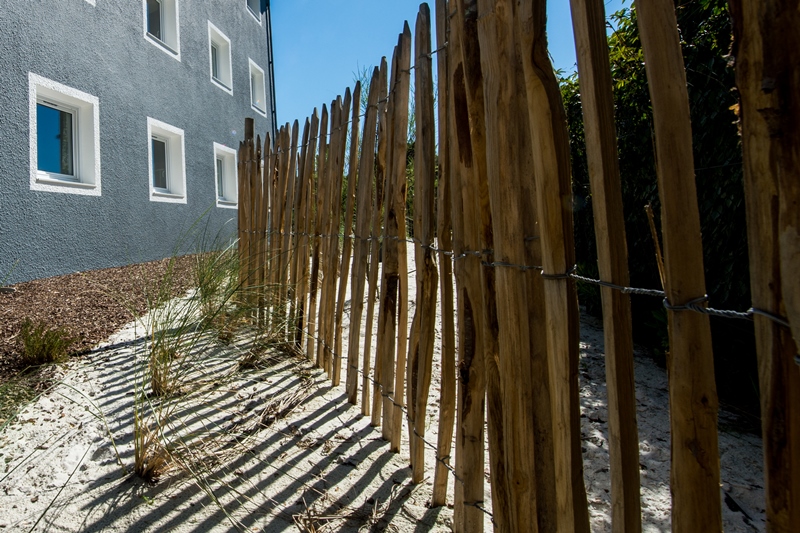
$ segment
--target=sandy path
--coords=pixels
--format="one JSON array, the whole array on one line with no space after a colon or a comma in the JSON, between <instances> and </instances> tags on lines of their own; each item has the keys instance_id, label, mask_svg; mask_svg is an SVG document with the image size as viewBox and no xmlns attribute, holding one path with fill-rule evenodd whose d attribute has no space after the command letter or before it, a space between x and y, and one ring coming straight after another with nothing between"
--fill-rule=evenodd
<instances>
[{"instance_id":1,"label":"sandy path","mask_svg":"<svg viewBox=\"0 0 800 533\"><path fill-rule=\"evenodd\" d=\"M276 531L297 530L295 520L313 520L317 531L450 531L452 508L428 509L433 473L432 454L426 450L427 480L418 486L411 485L405 434L401 454L389 454L378 430L347 403L343 387L331 388L322 372L295 358L275 357L260 369L234 372L237 359L248 349L246 337L229 347L213 342L193 360L190 394L170 407L168 441L177 446L186 442L193 455L182 454L193 476L175 468L156 485L147 485L124 471L133 465L132 422L134 388L144 353L143 329L132 324L115 334L94 354L69 364L61 384L27 407L0 435L0 529L28 531L37 523L38 531ZM645 531L669 531L670 525L668 405L666 373L641 354L635 361L640 438L643 521ZM582 432L585 472L593 531L610 531L610 507L602 327L596 319L582 320L581 365ZM720 436L725 530L733 533L764 530L763 481L760 438L724 432ZM436 442L440 359L437 346L428 413L428 440ZM306 391L301 403L285 416L273 414L296 398L298 387ZM487 516L486 531L492 530ZM414 291L413 273L409 285Z\"/></svg>"}]
</instances>

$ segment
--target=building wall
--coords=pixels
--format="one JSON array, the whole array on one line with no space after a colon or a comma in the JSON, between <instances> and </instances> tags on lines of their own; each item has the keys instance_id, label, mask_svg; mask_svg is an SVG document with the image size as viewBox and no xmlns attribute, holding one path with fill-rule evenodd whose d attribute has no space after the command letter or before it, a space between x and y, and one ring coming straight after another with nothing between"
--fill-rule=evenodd
<instances>
[{"instance_id":1,"label":"building wall","mask_svg":"<svg viewBox=\"0 0 800 533\"><path fill-rule=\"evenodd\" d=\"M273 128L268 102L266 117L256 112L250 105L249 57L265 70L267 98L269 103L269 75L264 14L259 24L246 6L247 0L178 0L180 36L180 61L144 37L144 0L4 0L0 16L0 186L0 284L152 260L191 250L201 231L212 237L221 231L232 236L236 227L236 210L216 207L214 142L236 149L243 136L244 117L255 117L256 132L263 134ZM99 98L100 193L96 196L32 190L30 177L29 72ZM169 203L150 201L148 116L184 130L186 178L186 203ZM232 63L232 95L210 82L208 20L231 39Z\"/></svg>"}]
</instances>

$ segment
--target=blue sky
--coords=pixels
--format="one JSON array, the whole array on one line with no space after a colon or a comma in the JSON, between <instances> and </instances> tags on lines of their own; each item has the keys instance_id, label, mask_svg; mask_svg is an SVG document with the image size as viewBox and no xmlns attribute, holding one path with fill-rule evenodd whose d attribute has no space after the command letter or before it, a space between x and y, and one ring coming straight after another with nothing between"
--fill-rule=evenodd
<instances>
[{"instance_id":1,"label":"blue sky","mask_svg":"<svg viewBox=\"0 0 800 533\"><path fill-rule=\"evenodd\" d=\"M408 21L413 33L416 17L420 4L419 0L276 0L271 2L277 111L279 125L297 120L302 121L311 114L314 108L329 103L348 86L353 87L355 72L378 64L383 55L390 59L404 20ZM555 67L570 72L575 70L575 53L568 0L548 0L548 36ZM621 8L623 0L606 0L606 13L612 13ZM428 3L435 12L435 0Z\"/></svg>"}]
</instances>

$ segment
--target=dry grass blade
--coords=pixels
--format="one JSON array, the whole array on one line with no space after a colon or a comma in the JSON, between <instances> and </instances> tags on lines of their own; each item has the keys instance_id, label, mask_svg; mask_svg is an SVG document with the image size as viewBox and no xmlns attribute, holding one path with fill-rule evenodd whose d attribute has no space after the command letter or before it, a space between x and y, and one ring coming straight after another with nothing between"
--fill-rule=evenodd
<instances>
[{"instance_id":1,"label":"dry grass blade","mask_svg":"<svg viewBox=\"0 0 800 533\"><path fill-rule=\"evenodd\" d=\"M171 454L162 444L157 430L153 431L140 415L139 411L134 411L134 436L135 440L134 469L135 474L148 483L156 483L167 470L170 462Z\"/></svg>"},{"instance_id":2,"label":"dry grass blade","mask_svg":"<svg viewBox=\"0 0 800 533\"><path fill-rule=\"evenodd\" d=\"M351 519L352 515L327 515L319 513L316 502L309 507L304 497L303 502L305 508L304 512L298 513L292 516L296 526L304 533L322 533L334 530L334 522ZM325 502L327 496L323 496L320 501Z\"/></svg>"}]
</instances>

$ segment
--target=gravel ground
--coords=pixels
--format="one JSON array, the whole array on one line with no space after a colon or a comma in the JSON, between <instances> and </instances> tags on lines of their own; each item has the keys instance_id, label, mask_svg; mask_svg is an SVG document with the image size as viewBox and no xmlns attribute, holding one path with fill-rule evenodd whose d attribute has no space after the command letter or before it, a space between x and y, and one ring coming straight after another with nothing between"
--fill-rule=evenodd
<instances>
[{"instance_id":1,"label":"gravel ground","mask_svg":"<svg viewBox=\"0 0 800 533\"><path fill-rule=\"evenodd\" d=\"M56 366L29 369L22 361L19 333L25 318L35 324L43 322L50 328L62 328L75 340L67 350L73 358L81 356L147 310L147 298L160 288L166 289L173 296L185 293L192 283L192 256L176 258L119 267L77 273L26 282L4 287L0 294L0 426L16 412L17 408L46 390L63 375L63 370ZM168 271L170 282L168 286L163 282Z\"/></svg>"}]
</instances>

